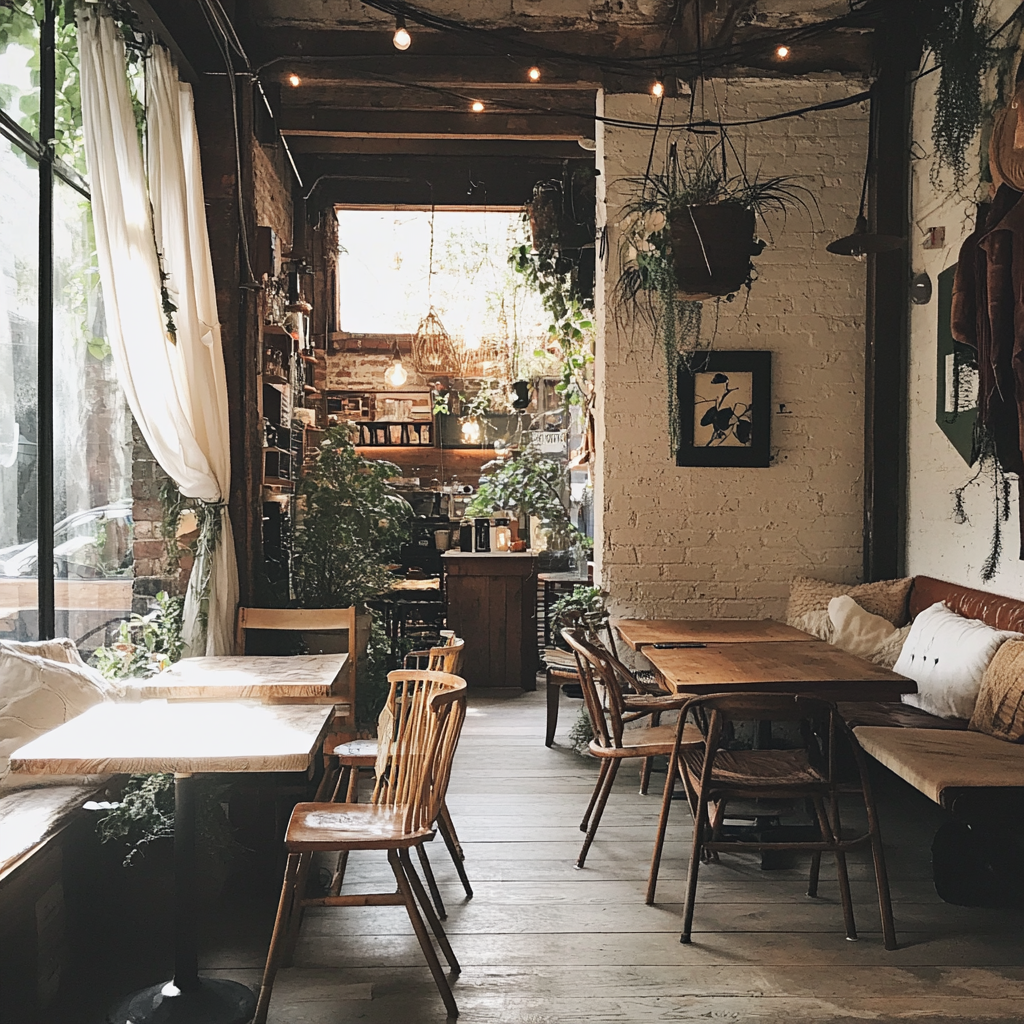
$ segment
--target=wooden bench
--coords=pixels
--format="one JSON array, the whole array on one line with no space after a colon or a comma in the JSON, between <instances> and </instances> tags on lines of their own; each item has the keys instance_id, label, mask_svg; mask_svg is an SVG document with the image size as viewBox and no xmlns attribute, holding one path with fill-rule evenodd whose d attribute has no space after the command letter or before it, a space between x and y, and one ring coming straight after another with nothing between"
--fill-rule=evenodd
<instances>
[{"instance_id":1,"label":"wooden bench","mask_svg":"<svg viewBox=\"0 0 1024 1024\"><path fill-rule=\"evenodd\" d=\"M74 826L88 827L84 802L101 797L105 787L93 785L68 785L0 792L0 950L0 1019L29 1024L46 1022L47 1010L57 995L65 962L67 945L64 894L65 870L75 857Z\"/></svg>"}]
</instances>

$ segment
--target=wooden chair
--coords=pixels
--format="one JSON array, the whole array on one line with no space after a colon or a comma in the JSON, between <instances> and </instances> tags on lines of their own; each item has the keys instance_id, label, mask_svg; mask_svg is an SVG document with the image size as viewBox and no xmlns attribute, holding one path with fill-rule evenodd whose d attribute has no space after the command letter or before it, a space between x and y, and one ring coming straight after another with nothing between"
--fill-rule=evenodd
<instances>
[{"instance_id":1,"label":"wooden chair","mask_svg":"<svg viewBox=\"0 0 1024 1024\"><path fill-rule=\"evenodd\" d=\"M412 864L408 851L433 838L432 823L438 819L465 714L466 682L458 676L432 671L397 671L389 674L390 690L387 708L394 710L382 716L376 780L372 803L299 803L293 811L285 839L288 858L277 915L253 1024L265 1024L277 969L290 963L305 907L378 906L404 906L450 1017L458 1016L458 1008L427 931L424 916L453 973L459 973L459 964ZM313 853L354 850L385 850L399 891L306 897L305 889Z\"/></svg>"},{"instance_id":2,"label":"wooden chair","mask_svg":"<svg viewBox=\"0 0 1024 1024\"><path fill-rule=\"evenodd\" d=\"M377 766L378 740L365 739L349 741L334 748L330 753L335 762L338 774L331 800L337 800L344 787L346 803L358 803L359 770L372 770ZM454 675L458 673L466 642L450 631L445 631L446 645L406 654L404 666L406 670L423 670L444 672ZM473 898L473 890L465 870L464 862L465 856L446 805L442 800L440 813L436 823L437 829L449 852L468 899ZM417 851L437 913L442 920L446 918L446 910L425 850L419 845ZM331 890L336 895L343 883L347 860L347 853L341 852L333 878ZM394 708L385 707L381 716L394 715Z\"/></svg>"},{"instance_id":3,"label":"wooden chair","mask_svg":"<svg viewBox=\"0 0 1024 1024\"><path fill-rule=\"evenodd\" d=\"M703 854L716 855L719 851L806 850L812 854L808 896L816 896L822 851L835 855L847 937L857 939L846 861L846 852L869 844L872 852L885 949L897 948L883 848L864 754L833 704L822 699L793 694L729 693L691 699L680 714L693 714L706 723L706 740L699 745L690 744L679 727L673 745L649 880L647 904L653 903L662 846L676 778L682 779L693 814L694 824L681 942L690 942L699 867ZM804 800L814 808L820 838L815 840L781 839L776 842L747 834L731 839L721 831L728 803L732 801ZM800 749L723 750L723 741L735 722L786 721L799 723L804 746ZM853 749L860 786L841 785L843 792L860 792L866 812L867 831L852 838L843 838L838 799L840 784L836 771L837 737L844 737Z\"/></svg>"},{"instance_id":4,"label":"wooden chair","mask_svg":"<svg viewBox=\"0 0 1024 1024\"><path fill-rule=\"evenodd\" d=\"M586 836L575 866L582 868L598 827L620 764L625 759L671 755L676 737L676 726L648 725L642 728L625 730L623 725L655 714L684 707L690 695L653 696L645 694L624 695L621 680L628 679L629 673L609 652L586 638L581 630L562 630L562 635L576 656L579 678L595 735L588 748L601 762L598 780L580 827ZM703 737L694 725L686 725L684 730L685 742L700 743Z\"/></svg>"}]
</instances>

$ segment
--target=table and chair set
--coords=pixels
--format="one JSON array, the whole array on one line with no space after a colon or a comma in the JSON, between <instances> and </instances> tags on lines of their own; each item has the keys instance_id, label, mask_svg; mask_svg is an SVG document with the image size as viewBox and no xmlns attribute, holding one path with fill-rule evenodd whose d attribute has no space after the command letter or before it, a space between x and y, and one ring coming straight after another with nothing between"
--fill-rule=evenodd
<instances>
[{"instance_id":1,"label":"table and chair set","mask_svg":"<svg viewBox=\"0 0 1024 1024\"><path fill-rule=\"evenodd\" d=\"M457 674L465 643L449 633L441 646L410 654L403 669L389 673L389 694L379 719L377 740L331 744L331 726L337 715L351 719L353 660L349 654L189 658L130 688L124 701L99 703L12 753L11 771L50 775L174 773L174 970L172 979L128 995L109 1016L120 1024L245 1024L266 1021L276 971L290 962L306 907L404 905L446 1007L453 1016L458 1011L434 943L455 973L460 968L443 929L444 908L423 846L440 832L470 898L473 893L463 863L463 853L444 798L466 707L466 682ZM258 999L247 985L199 974L197 944L196 776L205 773L308 773L323 768L313 801L294 804L284 837L286 864L279 906ZM342 893L346 857L353 850L382 851L394 872L397 892L349 895ZM338 628L321 615L302 622L264 622L259 609L241 609L240 637L246 628ZM308 892L312 857L318 853L337 853L338 861L328 892ZM371 801L359 803L358 772L376 769ZM434 902L409 858L415 848ZM355 614L343 623L354 645Z\"/></svg>"},{"instance_id":2,"label":"table and chair set","mask_svg":"<svg viewBox=\"0 0 1024 1024\"><path fill-rule=\"evenodd\" d=\"M912 680L840 649L796 628L770 620L632 620L612 620L607 643L578 629L561 631L576 662L577 674L594 733L589 749L600 765L595 787L579 828L586 834L576 864L584 868L620 765L627 759L641 760L641 792L645 792L653 757L667 758L667 771L645 901L653 905L673 799L684 798L694 821L680 941L690 942L700 865L717 860L720 851L761 853L763 867L774 866L772 858L798 851L811 854L807 895L816 896L822 852L834 856L847 939L857 939L846 857L854 849L871 850L885 949L897 948L885 861L866 757L835 704L893 701L918 689ZM614 634L651 664L656 686L631 671L618 657ZM840 796L859 799L865 827L845 829L840 814ZM784 824L781 819L805 808L810 825ZM662 725L662 714L677 712L674 724Z\"/></svg>"}]
</instances>

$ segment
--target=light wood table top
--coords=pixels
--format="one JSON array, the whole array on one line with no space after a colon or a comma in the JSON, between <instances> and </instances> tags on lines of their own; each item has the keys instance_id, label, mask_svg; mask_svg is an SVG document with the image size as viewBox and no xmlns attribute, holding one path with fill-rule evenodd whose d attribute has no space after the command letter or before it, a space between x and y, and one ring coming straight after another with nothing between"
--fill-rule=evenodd
<instances>
[{"instance_id":1,"label":"light wood table top","mask_svg":"<svg viewBox=\"0 0 1024 1024\"><path fill-rule=\"evenodd\" d=\"M617 629L624 642L635 651L656 643L695 642L714 643L781 642L813 641L817 639L811 634L771 619L754 620L734 619L611 619L611 625Z\"/></svg>"},{"instance_id":2,"label":"light wood table top","mask_svg":"<svg viewBox=\"0 0 1024 1024\"><path fill-rule=\"evenodd\" d=\"M218 700L328 697L345 669L349 657L347 653L324 655L304 655L279 657L245 656L201 657L182 659L157 675L140 683L138 687L144 697L192 700Z\"/></svg>"},{"instance_id":3,"label":"light wood table top","mask_svg":"<svg viewBox=\"0 0 1024 1024\"><path fill-rule=\"evenodd\" d=\"M899 700L901 694L917 692L913 681L824 642L777 642L711 643L702 648L658 649L645 647L644 654L667 685L676 692L709 693L745 690L806 693L831 700L854 701Z\"/></svg>"},{"instance_id":4,"label":"light wood table top","mask_svg":"<svg viewBox=\"0 0 1024 1024\"><path fill-rule=\"evenodd\" d=\"M202 702L194 703L148 700L129 703L101 703L15 751L11 756L11 771L39 774L49 774L279 772L306 770L334 714L333 707L304 705L270 706L238 702Z\"/></svg>"}]
</instances>

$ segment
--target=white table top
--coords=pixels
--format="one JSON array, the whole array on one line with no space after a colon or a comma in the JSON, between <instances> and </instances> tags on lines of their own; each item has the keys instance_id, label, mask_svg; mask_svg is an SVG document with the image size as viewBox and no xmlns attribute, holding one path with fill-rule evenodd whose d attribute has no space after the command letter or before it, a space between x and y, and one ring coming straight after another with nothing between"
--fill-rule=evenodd
<instances>
[{"instance_id":1,"label":"white table top","mask_svg":"<svg viewBox=\"0 0 1024 1024\"><path fill-rule=\"evenodd\" d=\"M281 772L306 770L334 714L333 706L305 705L270 706L239 702L170 702L162 700L147 700L135 703L103 703L90 708L82 714L12 752L10 763L12 771L39 774L61 774L239 772Z\"/></svg>"},{"instance_id":2,"label":"white table top","mask_svg":"<svg viewBox=\"0 0 1024 1024\"><path fill-rule=\"evenodd\" d=\"M330 655L197 657L182 659L157 675L141 682L138 687L144 697L202 700L260 699L329 696L348 662L348 653Z\"/></svg>"}]
</instances>

